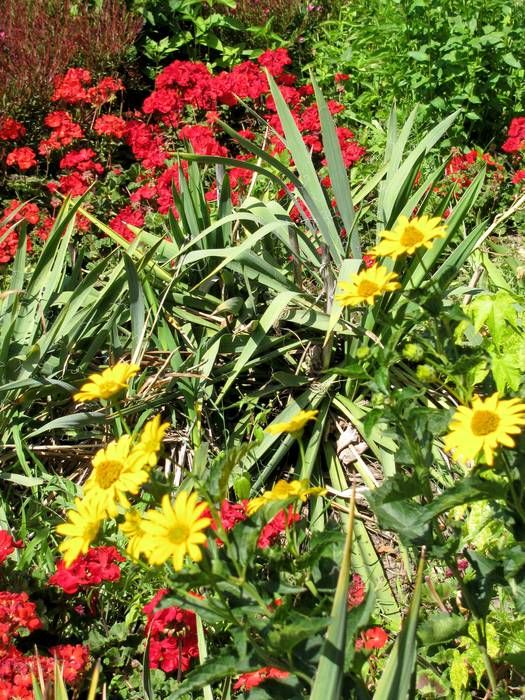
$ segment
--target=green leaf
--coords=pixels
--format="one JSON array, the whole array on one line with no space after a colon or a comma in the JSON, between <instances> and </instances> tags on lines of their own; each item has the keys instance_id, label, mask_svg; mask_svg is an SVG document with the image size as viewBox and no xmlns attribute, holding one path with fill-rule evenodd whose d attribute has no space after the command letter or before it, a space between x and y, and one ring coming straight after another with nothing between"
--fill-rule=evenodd
<instances>
[{"instance_id":1,"label":"green leaf","mask_svg":"<svg viewBox=\"0 0 525 700\"><path fill-rule=\"evenodd\" d=\"M256 351L259 346L267 337L268 332L277 322L281 314L294 298L298 297L298 293L294 291L287 291L279 294L274 298L262 316L254 332L246 343L219 395L217 402L219 403L225 395L240 373Z\"/></svg>"},{"instance_id":2,"label":"green leaf","mask_svg":"<svg viewBox=\"0 0 525 700\"><path fill-rule=\"evenodd\" d=\"M451 641L465 633L468 625L468 620L461 615L439 612L432 615L419 625L417 633L418 639L423 646L430 646Z\"/></svg>"},{"instance_id":3,"label":"green leaf","mask_svg":"<svg viewBox=\"0 0 525 700\"><path fill-rule=\"evenodd\" d=\"M312 690L309 700L340 700L345 666L347 600L352 549L353 526L355 511L355 482L350 507L350 514L342 561L332 607L331 618L321 656L316 673Z\"/></svg>"},{"instance_id":4,"label":"green leaf","mask_svg":"<svg viewBox=\"0 0 525 700\"><path fill-rule=\"evenodd\" d=\"M503 61L512 68L521 69L522 67L521 63L516 59L512 53L508 52L502 58Z\"/></svg>"},{"instance_id":5,"label":"green leaf","mask_svg":"<svg viewBox=\"0 0 525 700\"><path fill-rule=\"evenodd\" d=\"M326 156L328 171L338 210L347 233L350 238L350 250L353 258L361 258L361 248L357 231L354 226L355 215L349 181L342 154L333 118L328 108L326 101L313 76L311 77L314 89L320 118L324 151Z\"/></svg>"},{"instance_id":6,"label":"green leaf","mask_svg":"<svg viewBox=\"0 0 525 700\"><path fill-rule=\"evenodd\" d=\"M286 139L286 144L292 156L303 186L309 195L308 205L329 250L332 258L337 266L341 264L344 254L339 234L335 225L333 215L329 207L310 155L288 106L272 76L267 71L267 77Z\"/></svg>"},{"instance_id":7,"label":"green leaf","mask_svg":"<svg viewBox=\"0 0 525 700\"><path fill-rule=\"evenodd\" d=\"M223 654L213 659L208 660L198 666L187 675L177 690L168 697L168 700L178 700L179 698L188 697L188 693L199 690L214 682L218 681L226 677L236 676L240 671L238 658L230 654Z\"/></svg>"},{"instance_id":8,"label":"green leaf","mask_svg":"<svg viewBox=\"0 0 525 700\"><path fill-rule=\"evenodd\" d=\"M376 687L373 700L404 700L410 697L415 678L417 651L417 630L424 564L424 552L420 559L415 583L413 596L408 613L401 631L390 653L382 674Z\"/></svg>"}]
</instances>

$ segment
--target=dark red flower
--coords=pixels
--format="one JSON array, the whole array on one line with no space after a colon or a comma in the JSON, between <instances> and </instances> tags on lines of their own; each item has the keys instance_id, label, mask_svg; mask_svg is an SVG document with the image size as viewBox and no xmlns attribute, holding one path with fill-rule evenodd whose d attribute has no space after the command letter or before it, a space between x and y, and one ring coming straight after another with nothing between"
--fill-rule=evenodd
<instances>
[{"instance_id":1,"label":"dark red flower","mask_svg":"<svg viewBox=\"0 0 525 700\"><path fill-rule=\"evenodd\" d=\"M362 604L366 595L366 591L364 583L360 575L354 573L351 578L347 596L347 606L349 610Z\"/></svg>"}]
</instances>

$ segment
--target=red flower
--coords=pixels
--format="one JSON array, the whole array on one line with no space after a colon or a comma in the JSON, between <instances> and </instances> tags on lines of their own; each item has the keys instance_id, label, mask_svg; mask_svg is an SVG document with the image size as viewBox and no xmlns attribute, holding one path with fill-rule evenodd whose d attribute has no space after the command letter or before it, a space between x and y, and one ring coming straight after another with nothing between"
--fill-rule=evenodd
<instances>
[{"instance_id":1,"label":"red flower","mask_svg":"<svg viewBox=\"0 0 525 700\"><path fill-rule=\"evenodd\" d=\"M126 124L125 120L117 116L111 115L104 115L99 117L95 120L94 127L95 132L100 135L112 136L118 139L122 139L126 132Z\"/></svg>"},{"instance_id":2,"label":"red flower","mask_svg":"<svg viewBox=\"0 0 525 700\"><path fill-rule=\"evenodd\" d=\"M368 254L363 254L363 261L366 267L369 268L373 266L376 262L376 257L372 255Z\"/></svg>"},{"instance_id":3,"label":"red flower","mask_svg":"<svg viewBox=\"0 0 525 700\"><path fill-rule=\"evenodd\" d=\"M512 184L518 184L522 181L525 180L525 170L518 170L514 175L512 179Z\"/></svg>"},{"instance_id":4,"label":"red flower","mask_svg":"<svg viewBox=\"0 0 525 700\"><path fill-rule=\"evenodd\" d=\"M110 227L127 241L133 241L135 238L135 234L128 228L127 224L141 228L144 223L144 213L139 209L134 209L130 204L121 210L109 223Z\"/></svg>"},{"instance_id":5,"label":"red flower","mask_svg":"<svg viewBox=\"0 0 525 700\"><path fill-rule=\"evenodd\" d=\"M84 135L80 126L74 122L69 112L57 110L48 114L44 119L44 124L54 130L49 139L42 141L39 145L39 153L43 155L47 155L53 150L58 149L71 143L76 139L80 138Z\"/></svg>"},{"instance_id":6,"label":"red flower","mask_svg":"<svg viewBox=\"0 0 525 700\"><path fill-rule=\"evenodd\" d=\"M262 66L266 68L273 77L278 78L282 75L286 67L292 63L292 60L289 55L287 49L283 48L279 48L274 50L267 50L257 58L258 63Z\"/></svg>"},{"instance_id":7,"label":"red flower","mask_svg":"<svg viewBox=\"0 0 525 700\"><path fill-rule=\"evenodd\" d=\"M95 163L92 159L97 155L91 148L83 148L83 149L68 152L60 161L60 168L67 169L75 169L80 172L92 172L100 174L105 170L100 163Z\"/></svg>"},{"instance_id":8,"label":"red flower","mask_svg":"<svg viewBox=\"0 0 525 700\"><path fill-rule=\"evenodd\" d=\"M8 227L0 227L0 263L9 263L14 257L18 248L18 233L14 231L8 233L9 229ZM31 250L32 246L29 236L26 240L26 248L28 252Z\"/></svg>"},{"instance_id":9,"label":"red flower","mask_svg":"<svg viewBox=\"0 0 525 700\"><path fill-rule=\"evenodd\" d=\"M509 127L508 138L502 146L502 151L509 153L518 152L525 148L525 117L513 118Z\"/></svg>"},{"instance_id":10,"label":"red flower","mask_svg":"<svg viewBox=\"0 0 525 700\"><path fill-rule=\"evenodd\" d=\"M163 166L167 155L163 152L164 140L160 134L158 128L138 121L133 121L128 123L126 133L126 140L132 150L133 154L137 160L141 161L145 168L153 168Z\"/></svg>"},{"instance_id":11,"label":"red flower","mask_svg":"<svg viewBox=\"0 0 525 700\"><path fill-rule=\"evenodd\" d=\"M14 593L7 591L0 591L0 645L8 645L14 637L19 635L21 630L25 630L30 632L40 628L42 624L36 613L36 607L34 603L30 601L27 593Z\"/></svg>"},{"instance_id":12,"label":"red flower","mask_svg":"<svg viewBox=\"0 0 525 700\"><path fill-rule=\"evenodd\" d=\"M156 610L157 605L168 592L168 589L161 589L148 604L144 606L143 611L147 616L146 631L149 635L149 656L150 668L160 668L167 673L179 670L185 673L190 667L193 659L199 656L196 622L196 615L191 611L185 610L177 606L171 606Z\"/></svg>"},{"instance_id":13,"label":"red flower","mask_svg":"<svg viewBox=\"0 0 525 700\"><path fill-rule=\"evenodd\" d=\"M33 233L35 235L43 241L47 240L50 232L55 222L55 219L47 215L44 219L39 228L34 230Z\"/></svg>"},{"instance_id":14,"label":"red flower","mask_svg":"<svg viewBox=\"0 0 525 700\"><path fill-rule=\"evenodd\" d=\"M0 120L0 140L11 141L17 140L25 135L27 130L23 125L12 117L6 116Z\"/></svg>"},{"instance_id":15,"label":"red flower","mask_svg":"<svg viewBox=\"0 0 525 700\"><path fill-rule=\"evenodd\" d=\"M89 188L90 183L85 176L81 173L75 171L70 174L61 176L59 179L58 185L54 190L59 189L63 194L67 194L73 197L82 196ZM48 188L50 188L51 183L49 183Z\"/></svg>"},{"instance_id":16,"label":"red flower","mask_svg":"<svg viewBox=\"0 0 525 700\"><path fill-rule=\"evenodd\" d=\"M257 544L258 547L263 549L268 547L275 543L280 534L285 531L295 522L300 520L300 516L293 511L293 506L290 505L287 510L282 510L267 524L263 528L259 537Z\"/></svg>"},{"instance_id":17,"label":"red flower","mask_svg":"<svg viewBox=\"0 0 525 700\"><path fill-rule=\"evenodd\" d=\"M17 165L20 170L24 171L34 167L37 163L35 156L36 156L35 152L30 147L21 147L15 149L8 154L6 160L7 165Z\"/></svg>"},{"instance_id":18,"label":"red flower","mask_svg":"<svg viewBox=\"0 0 525 700\"><path fill-rule=\"evenodd\" d=\"M106 581L115 581L119 579L121 574L119 563L125 560L114 547L110 546L90 548L86 554L78 557L70 567L66 567L62 559L58 562L56 572L49 578L49 583L63 589L65 593L70 595L76 593L82 588L94 586Z\"/></svg>"},{"instance_id":19,"label":"red flower","mask_svg":"<svg viewBox=\"0 0 525 700\"><path fill-rule=\"evenodd\" d=\"M57 77L54 82L54 92L51 98L52 101L62 101L69 104L76 104L86 100L87 94L85 86L90 84L92 79L89 71L81 68L70 68L64 76Z\"/></svg>"},{"instance_id":20,"label":"red flower","mask_svg":"<svg viewBox=\"0 0 525 700\"><path fill-rule=\"evenodd\" d=\"M114 99L117 92L124 90L123 84L121 80L110 77L105 77L96 85L88 89L87 92L86 99L92 106L99 107L108 102Z\"/></svg>"},{"instance_id":21,"label":"red flower","mask_svg":"<svg viewBox=\"0 0 525 700\"><path fill-rule=\"evenodd\" d=\"M256 671L241 674L233 686L233 690L239 690L246 691L258 686L269 679L276 679L278 680L286 678L290 675L289 672L277 668L275 667L268 666L260 668Z\"/></svg>"},{"instance_id":22,"label":"red flower","mask_svg":"<svg viewBox=\"0 0 525 700\"><path fill-rule=\"evenodd\" d=\"M78 644L74 645L67 644L63 645L58 645L50 648L49 651L60 663L64 680L68 683L73 684L83 675L89 660L89 649L86 645Z\"/></svg>"},{"instance_id":23,"label":"red flower","mask_svg":"<svg viewBox=\"0 0 525 700\"><path fill-rule=\"evenodd\" d=\"M0 530L0 564L2 564L6 559L14 550L16 548L22 548L24 545L22 540L14 540L9 532L5 530Z\"/></svg>"},{"instance_id":24,"label":"red flower","mask_svg":"<svg viewBox=\"0 0 525 700\"><path fill-rule=\"evenodd\" d=\"M381 627L373 627L362 632L359 638L356 640L355 647L358 651L364 648L368 650L376 649L380 649L384 647L388 641L388 633Z\"/></svg>"},{"instance_id":25,"label":"red flower","mask_svg":"<svg viewBox=\"0 0 525 700\"><path fill-rule=\"evenodd\" d=\"M347 81L348 80L350 76L348 74L342 73L336 73L334 77L336 83L343 82Z\"/></svg>"},{"instance_id":26,"label":"red flower","mask_svg":"<svg viewBox=\"0 0 525 700\"><path fill-rule=\"evenodd\" d=\"M202 155L227 156L228 152L226 148L220 145L214 136L212 131L209 127L201 125L185 125L179 132L179 138L190 142L195 153Z\"/></svg>"},{"instance_id":27,"label":"red flower","mask_svg":"<svg viewBox=\"0 0 525 700\"><path fill-rule=\"evenodd\" d=\"M5 219L11 215L10 222L24 220L28 223L33 225L38 224L40 212L37 205L33 203L28 203L22 206L20 201L16 200L10 200L8 207L4 208L3 217ZM20 207L20 208L14 215L13 212Z\"/></svg>"},{"instance_id":28,"label":"red flower","mask_svg":"<svg viewBox=\"0 0 525 700\"><path fill-rule=\"evenodd\" d=\"M366 595L366 591L364 583L360 575L358 574L353 574L351 580L347 596L347 606L349 610L362 604Z\"/></svg>"},{"instance_id":29,"label":"red flower","mask_svg":"<svg viewBox=\"0 0 525 700\"><path fill-rule=\"evenodd\" d=\"M143 112L146 114L152 114L155 112L162 114L169 114L173 112L180 113L184 105L184 103L178 91L170 88L156 89L146 98L143 104Z\"/></svg>"}]
</instances>

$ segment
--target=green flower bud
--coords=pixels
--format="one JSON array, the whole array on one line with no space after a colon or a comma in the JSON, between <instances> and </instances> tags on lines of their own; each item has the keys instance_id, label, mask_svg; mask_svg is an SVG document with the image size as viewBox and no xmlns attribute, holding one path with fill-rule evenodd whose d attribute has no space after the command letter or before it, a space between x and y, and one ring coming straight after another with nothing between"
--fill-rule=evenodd
<instances>
[{"instance_id":1,"label":"green flower bud","mask_svg":"<svg viewBox=\"0 0 525 700\"><path fill-rule=\"evenodd\" d=\"M357 349L356 354L356 358L361 360L366 358L368 357L370 353L370 349L366 346L362 346Z\"/></svg>"},{"instance_id":2,"label":"green flower bud","mask_svg":"<svg viewBox=\"0 0 525 700\"><path fill-rule=\"evenodd\" d=\"M437 379L437 375L435 369L431 366L426 364L422 364L417 367L416 371L416 375L419 380L423 383L431 383Z\"/></svg>"},{"instance_id":3,"label":"green flower bud","mask_svg":"<svg viewBox=\"0 0 525 700\"><path fill-rule=\"evenodd\" d=\"M407 343L402 350L402 356L409 361L418 362L422 360L424 355L424 350L419 344L413 343Z\"/></svg>"}]
</instances>

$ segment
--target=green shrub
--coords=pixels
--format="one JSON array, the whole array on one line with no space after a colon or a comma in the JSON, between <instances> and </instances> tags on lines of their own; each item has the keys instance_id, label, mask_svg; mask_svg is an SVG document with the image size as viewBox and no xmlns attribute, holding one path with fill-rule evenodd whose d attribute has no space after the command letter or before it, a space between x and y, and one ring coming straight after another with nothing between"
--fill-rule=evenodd
<instances>
[{"instance_id":1,"label":"green shrub","mask_svg":"<svg viewBox=\"0 0 525 700\"><path fill-rule=\"evenodd\" d=\"M372 4L358 1L341 5L338 15L320 25L306 43L314 55L310 64L325 83L332 81L335 72L351 74L346 86L346 103L362 119L372 120L386 114L394 98L402 105L419 102L424 105L423 117L430 123L435 122L454 109L460 109L465 122L460 119L450 135L459 143L466 137L483 146L498 136L503 124L525 108L525 72L521 60L525 53L523 30L525 19L525 6L516 0L487 0L459 3L449 0L435 3L430 0L376 0Z\"/></svg>"}]
</instances>

